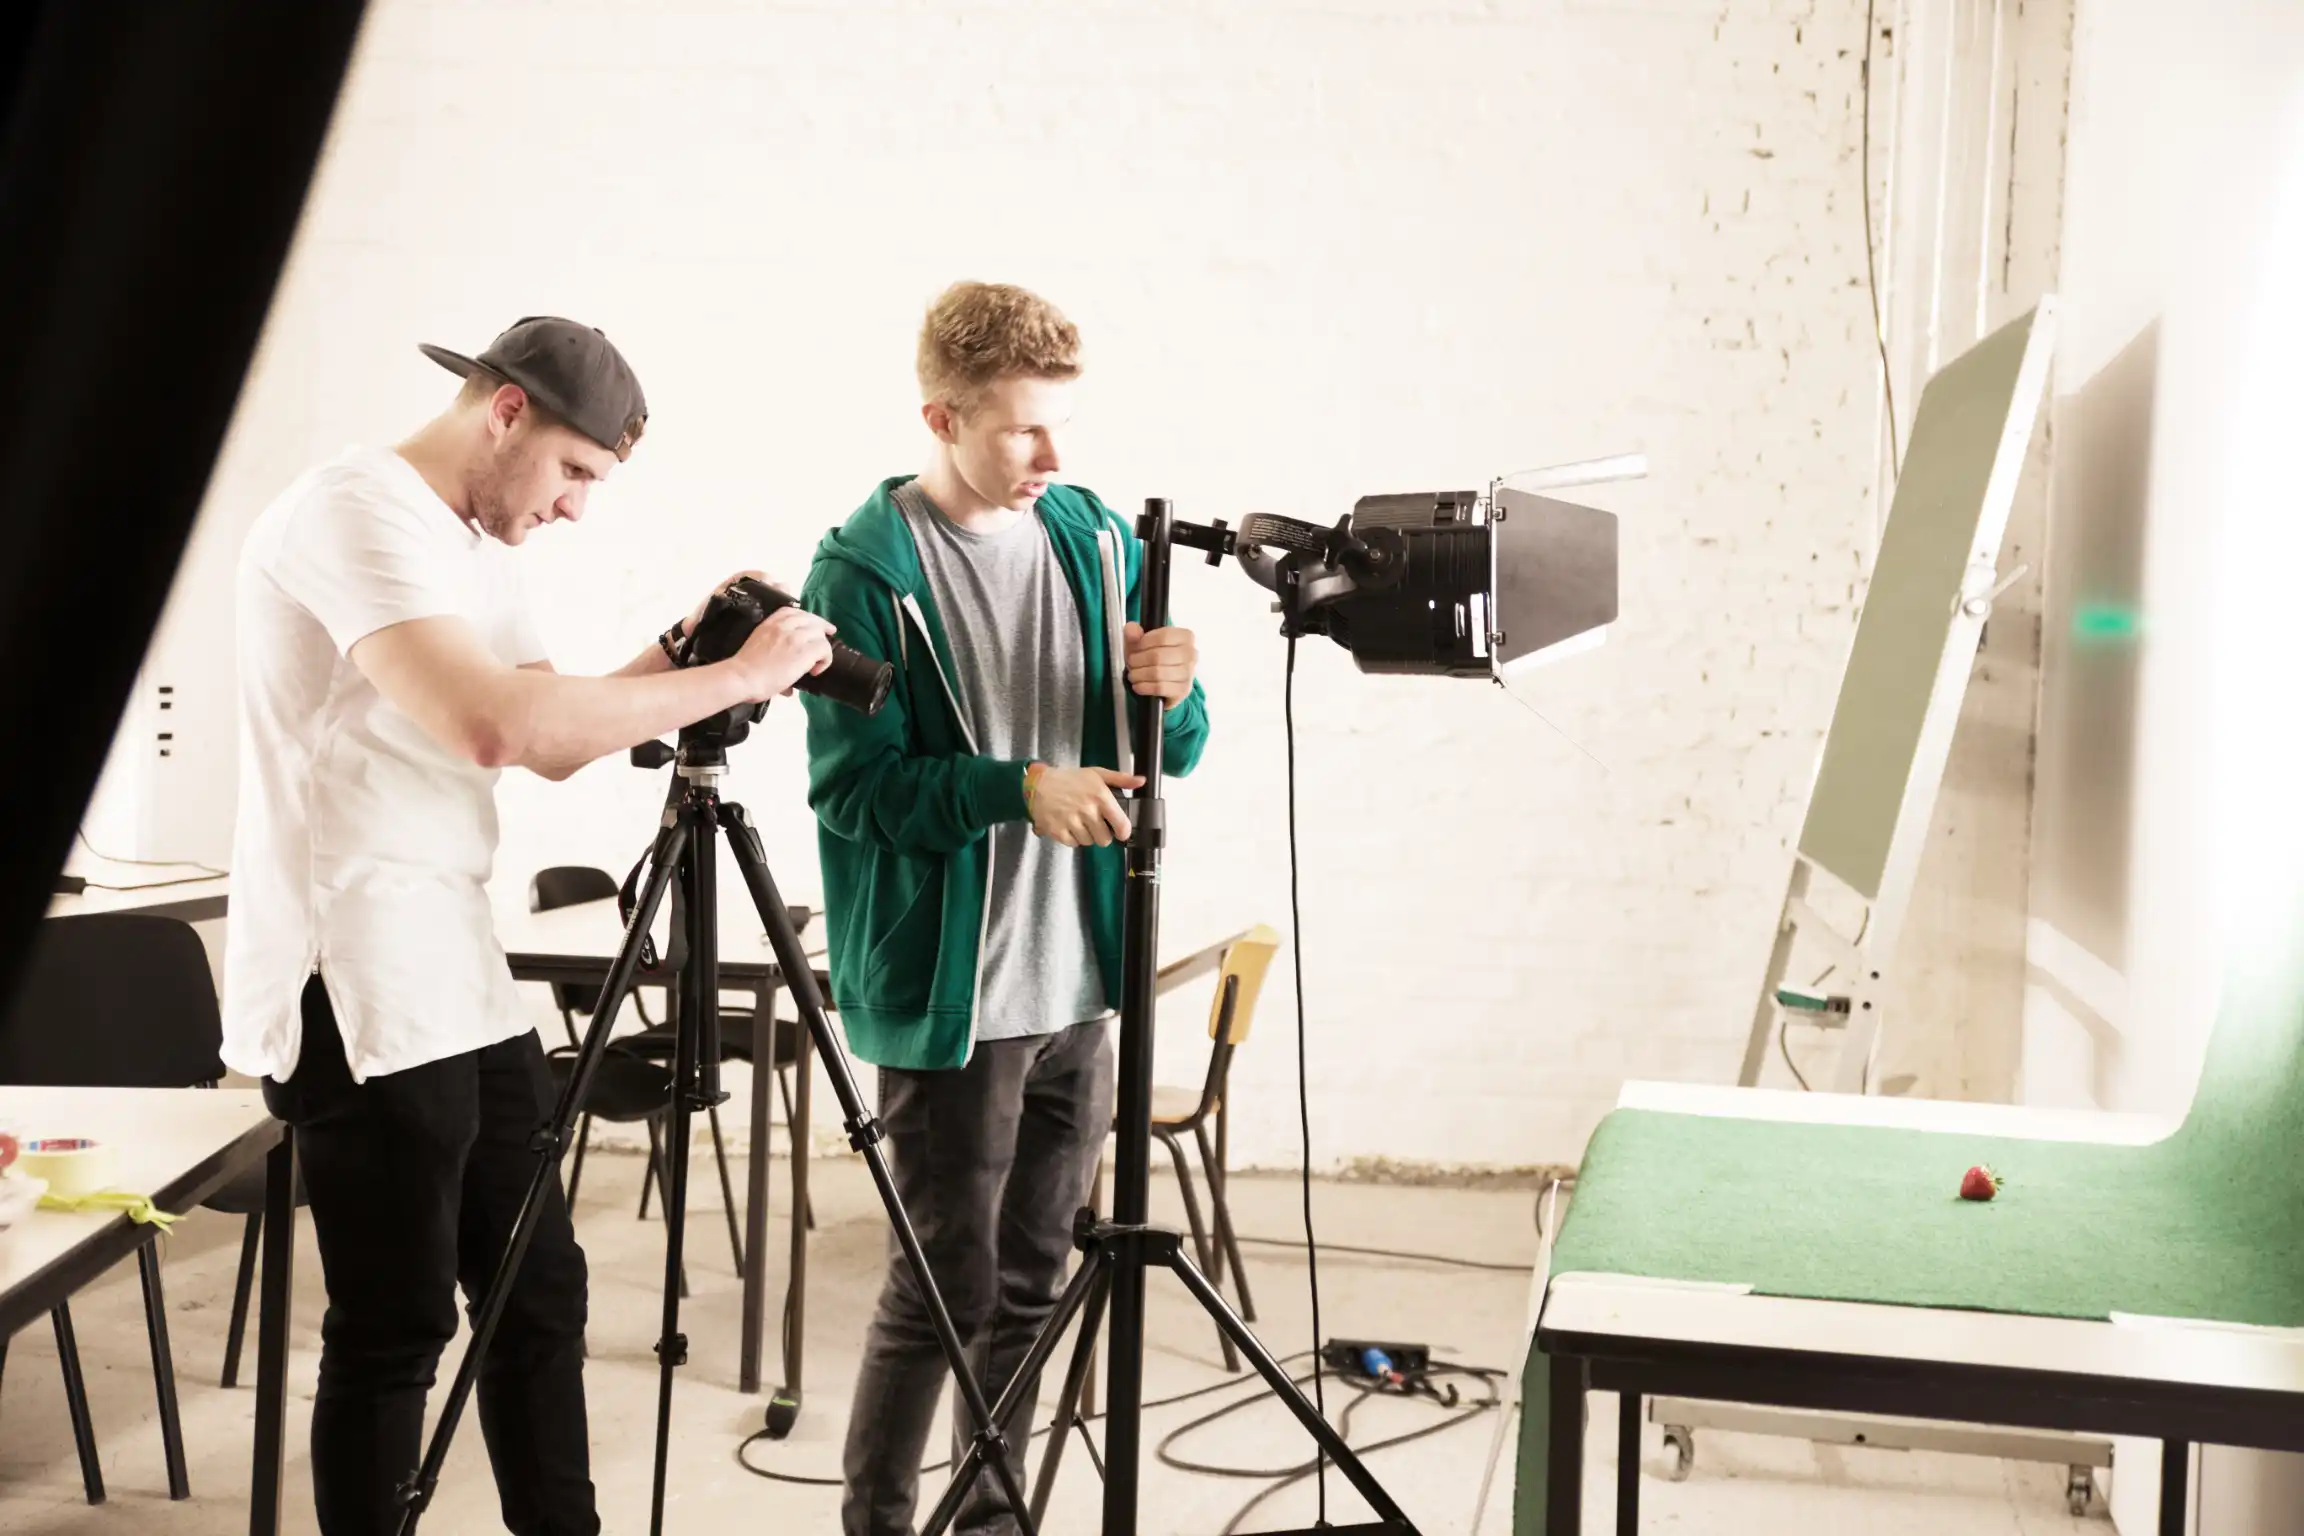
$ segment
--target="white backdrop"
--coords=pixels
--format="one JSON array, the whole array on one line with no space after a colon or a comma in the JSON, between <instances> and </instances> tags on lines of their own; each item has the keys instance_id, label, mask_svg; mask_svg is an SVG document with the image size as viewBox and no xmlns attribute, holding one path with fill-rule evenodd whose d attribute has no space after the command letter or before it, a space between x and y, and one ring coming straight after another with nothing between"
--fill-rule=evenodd
<instances>
[{"instance_id":1,"label":"white backdrop","mask_svg":"<svg viewBox=\"0 0 2304 1536\"><path fill-rule=\"evenodd\" d=\"M759 564L797 581L815 541L882 477L923 463L909 361L921 308L945 282L968 275L1036 286L1081 324L1090 360L1066 474L1127 511L1160 494L1193 519L1269 510L1329 522L1365 492L1467 487L1527 465L1643 449L1652 479L1594 497L1624 513L1623 619L1608 649L1546 676L1530 709L1478 684L1363 679L1325 642L1303 652L1298 686L1315 1157L1512 1166L1573 1158L1624 1075L1724 1078L1732 1072L1869 547L1872 412L1853 105L1864 8L1850 0L1720 6L1671 3L783 4L381 0L374 9L285 282L154 660L185 696L179 774L204 826L229 820L229 566L245 523L295 472L346 442L391 440L443 403L454 383L414 353L419 340L472 349L522 313L565 312L604 327L636 364L654 409L647 441L598 494L583 527L552 529L525 552L543 630L564 670L616 665L730 568ZM1204 769L1175 790L1165 909L1170 952L1260 919L1287 929L1280 645L1262 594L1235 573L1180 565L1175 608L1201 634L1215 733ZM647 839L662 783L611 761L558 786L507 776L500 887L509 902L541 863L626 865ZM815 890L796 710L783 706L739 756L730 791L754 807L791 895ZM1288 987L1277 986L1238 1069L1238 1159L1288 1161L1295 1143ZM1179 1016L1168 1076L1196 1075L1193 1019Z\"/></svg>"}]
</instances>

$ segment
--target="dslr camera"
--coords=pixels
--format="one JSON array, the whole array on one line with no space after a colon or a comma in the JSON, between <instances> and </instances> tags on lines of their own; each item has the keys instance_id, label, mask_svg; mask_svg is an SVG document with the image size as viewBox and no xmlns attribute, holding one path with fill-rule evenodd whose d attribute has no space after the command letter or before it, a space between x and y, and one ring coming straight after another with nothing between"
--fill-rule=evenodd
<instances>
[{"instance_id":1,"label":"dslr camera","mask_svg":"<svg viewBox=\"0 0 2304 1536\"><path fill-rule=\"evenodd\" d=\"M735 579L712 596L688 637L677 647L677 664L682 667L712 664L736 655L752 632L774 612L797 603L791 595L752 577ZM871 715L883 707L893 682L893 668L834 640L831 664L819 673L798 679L794 687ZM724 718L732 740L764 713L765 704L757 703L737 707Z\"/></svg>"}]
</instances>

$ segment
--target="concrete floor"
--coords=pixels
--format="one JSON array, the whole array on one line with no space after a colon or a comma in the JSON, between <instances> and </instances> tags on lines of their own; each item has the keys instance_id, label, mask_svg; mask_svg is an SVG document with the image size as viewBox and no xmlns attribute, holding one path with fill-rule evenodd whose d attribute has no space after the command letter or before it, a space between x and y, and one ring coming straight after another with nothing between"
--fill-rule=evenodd
<instances>
[{"instance_id":1,"label":"concrete floor","mask_svg":"<svg viewBox=\"0 0 2304 1536\"><path fill-rule=\"evenodd\" d=\"M82 1502L49 1329L29 1328L10 1345L0 1403L0 1532L231 1534L245 1529L253 1394L215 1385L237 1251L238 1223L198 1212L171 1237L166 1273L194 1499L168 1505L135 1266L125 1265L73 1306L112 1499L99 1509ZM2060 1469L1945 1456L1815 1447L1799 1442L1704 1432L1691 1479L1672 1484L1653 1429L1645 1450L1644 1528L1719 1533L1861 1530L1902 1536L2104 1531L2101 1512L2081 1522L2065 1514ZM669 1530L837 1530L837 1490L766 1482L738 1465L737 1444L760 1424L762 1401L735 1392L738 1296L708 1157L700 1158L690 1241L692 1298L683 1315L692 1355L676 1389ZM604 1523L612 1533L646 1529L654 1426L662 1224L633 1219L642 1165L636 1158L596 1156L587 1166L578 1221L593 1270L588 1399ZM886 1232L861 1162L846 1157L817 1164L818 1231L812 1251L806 1405L792 1439L751 1449L756 1463L799 1475L834 1476L860 1334L878 1286ZM1320 1264L1325 1333L1422 1340L1453 1361L1512 1369L1522 1351L1527 1275L1329 1253ZM1444 1253L1525 1267L1536 1252L1528 1193L1325 1183L1316 1192L1323 1241ZM1473 1531L1476 1500L1499 1420L1494 1412L1372 1458L1371 1468L1428 1536ZM1212 1408L1252 1394L1232 1386L1148 1415L1143 1531L1215 1534L1267 1483L1190 1474L1153 1463L1150 1445ZM1212 1331L1174 1284L1153 1283L1147 1392L1156 1398L1224 1382ZM323 1300L308 1226L302 1228L290 1394L289 1531L314 1530L303 1451ZM1304 1441L1276 1407L1265 1403L1182 1440L1176 1455L1236 1467L1282 1467L1304 1456ZM1300 1251L1251 1246L1251 1275L1265 1340L1281 1355L1305 1348L1311 1335ZM478 1428L468 1418L425 1530L458 1533L500 1530ZM1239 1178L1234 1199L1242 1233L1282 1236L1299 1231L1298 1188L1289 1179ZM1054 1502L1051 1530L1095 1530L1099 1487L1075 1440ZM1363 1405L1350 1424L1356 1443L1411 1431L1443 1417L1432 1405L1384 1399ZM1613 1434L1594 1432L1586 1530L1613 1530ZM1260 1504L1248 1530L1309 1524L1315 1497L1307 1482ZM1509 1531L1513 1443L1508 1437L1481 1531ZM1331 1474L1332 1518L1359 1518L1359 1501ZM1180 1220L1171 1181L1157 1180L1161 1219ZM772 1273L780 1297L783 1230L779 1213ZM1594 1400L1594 1426L1613 1424L1613 1402Z\"/></svg>"}]
</instances>

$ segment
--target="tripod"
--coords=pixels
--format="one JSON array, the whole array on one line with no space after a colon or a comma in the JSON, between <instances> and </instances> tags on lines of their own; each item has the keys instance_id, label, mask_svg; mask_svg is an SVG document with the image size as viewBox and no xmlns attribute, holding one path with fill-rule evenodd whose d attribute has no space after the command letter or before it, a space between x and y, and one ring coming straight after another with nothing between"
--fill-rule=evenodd
<instances>
[{"instance_id":1,"label":"tripod","mask_svg":"<svg viewBox=\"0 0 2304 1536\"><path fill-rule=\"evenodd\" d=\"M748 705L681 731L677 751L652 741L632 750L635 764L651 768L674 762L675 775L641 888L572 1071L551 1118L531 1141L539 1162L474 1324L474 1332L421 1465L402 1491L401 1534L412 1533L435 1492L451 1441L504 1308L578 1113L635 978L655 915L676 876L684 899L675 905L686 957L681 963L666 1174L666 1252L650 1532L663 1529L674 1373L686 1361L687 1341L678 1326L692 1116L726 1101L719 1082L717 837L724 831L788 987L830 1078L850 1143L864 1157L922 1296L977 1437L968 1454L990 1467L1028 1536L1037 1535L998 1429L899 1197L881 1144L883 1128L862 1101L843 1046L831 1027L811 968L766 863L756 828L742 806L718 798L728 745L743 738L754 711Z\"/></svg>"},{"instance_id":2,"label":"tripod","mask_svg":"<svg viewBox=\"0 0 2304 1536\"><path fill-rule=\"evenodd\" d=\"M1160 868L1164 837L1162 700L1138 694L1131 699L1137 771L1145 781L1130 799L1124 902L1122 1024L1119 1050L1113 1214L1109 1221L1082 1209L1074 1233L1084 1259L992 1412L995 1425L1008 1423L1025 1386L1036 1380L1075 1314L1082 1324L1063 1388L1062 1405L1037 1477L1027 1531L1043 1517L1063 1447L1076 1424L1099 1326L1109 1308L1108 1409L1104 1456L1103 1536L1136 1536L1141 1462L1143 1354L1147 1268L1171 1270L1376 1513L1377 1521L1349 1527L1322 1526L1281 1536L1363 1533L1414 1536L1415 1528L1347 1444L1185 1253L1179 1233L1149 1225L1150 1136ZM1171 547L1176 541L1207 550L1212 565L1233 548L1221 522L1208 529L1175 523L1168 501L1151 499L1137 532L1144 545L1141 611L1148 627L1167 613ZM981 1434L960 1463L922 1536L943 1536L995 1441Z\"/></svg>"}]
</instances>

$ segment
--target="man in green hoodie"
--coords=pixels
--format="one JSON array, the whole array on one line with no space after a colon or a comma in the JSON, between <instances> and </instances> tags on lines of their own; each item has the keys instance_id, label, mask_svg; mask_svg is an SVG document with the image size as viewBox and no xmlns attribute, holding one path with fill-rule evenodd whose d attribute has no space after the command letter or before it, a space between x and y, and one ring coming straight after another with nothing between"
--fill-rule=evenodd
<instances>
[{"instance_id":1,"label":"man in green hoodie","mask_svg":"<svg viewBox=\"0 0 2304 1536\"><path fill-rule=\"evenodd\" d=\"M922 476L892 478L820 546L803 598L848 644L897 668L888 704L873 718L804 695L834 994L854 1053L879 1067L880 1110L897 1188L990 1399L998 1397L1057 1298L1070 1260L1072 1217L1084 1199L1113 1114L1111 1017L1119 1002L1126 814L1116 792L1134 787L1125 690L1162 697L1167 771L1189 773L1209 730L1189 631L1136 621L1141 548L1124 523L1089 492L1054 482L1080 349L1076 329L1048 302L1013 286L958 283L929 309L917 363L934 452ZM890 1268L864 1350L844 1458L846 1536L909 1536L923 1451L948 1373L917 1285L892 1244ZM988 1475L963 1509L956 1528L973 1536L1017 1527ZM1020 1453L1024 1418L1005 1428Z\"/></svg>"}]
</instances>

